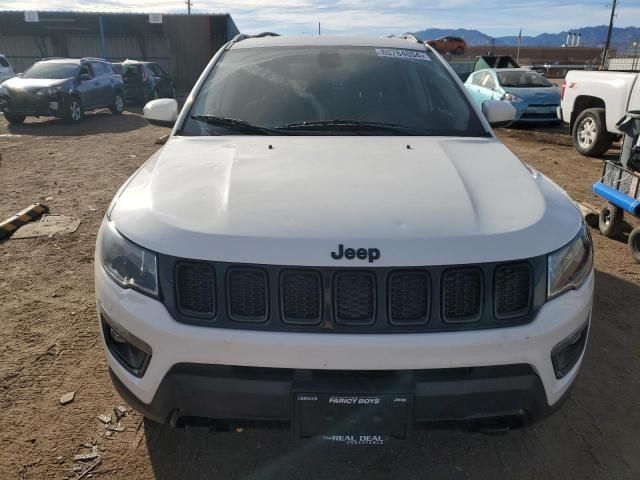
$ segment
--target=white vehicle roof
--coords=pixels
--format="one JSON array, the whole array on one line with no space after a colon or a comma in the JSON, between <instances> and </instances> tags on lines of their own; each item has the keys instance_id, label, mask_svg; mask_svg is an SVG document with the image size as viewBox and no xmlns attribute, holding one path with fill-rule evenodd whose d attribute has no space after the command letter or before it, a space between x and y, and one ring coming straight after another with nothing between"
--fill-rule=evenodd
<instances>
[{"instance_id":1,"label":"white vehicle roof","mask_svg":"<svg viewBox=\"0 0 640 480\"><path fill-rule=\"evenodd\" d=\"M344 46L407 49L421 51L432 48L424 44L411 40L399 38L377 37L335 36L268 36L257 38L248 38L233 44L232 49L264 47L321 46Z\"/></svg>"}]
</instances>

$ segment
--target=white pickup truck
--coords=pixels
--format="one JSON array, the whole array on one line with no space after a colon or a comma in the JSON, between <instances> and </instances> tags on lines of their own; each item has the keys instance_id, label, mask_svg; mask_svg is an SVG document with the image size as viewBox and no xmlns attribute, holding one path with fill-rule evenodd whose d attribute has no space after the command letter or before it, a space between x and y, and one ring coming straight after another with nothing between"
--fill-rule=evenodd
<instances>
[{"instance_id":1,"label":"white pickup truck","mask_svg":"<svg viewBox=\"0 0 640 480\"><path fill-rule=\"evenodd\" d=\"M640 110L640 82L638 73L618 72L569 71L562 86L562 100L558 115L564 122L569 124L574 146L580 154L593 157L601 156L608 150L616 137L622 134L615 124L625 116L628 111Z\"/></svg>"}]
</instances>

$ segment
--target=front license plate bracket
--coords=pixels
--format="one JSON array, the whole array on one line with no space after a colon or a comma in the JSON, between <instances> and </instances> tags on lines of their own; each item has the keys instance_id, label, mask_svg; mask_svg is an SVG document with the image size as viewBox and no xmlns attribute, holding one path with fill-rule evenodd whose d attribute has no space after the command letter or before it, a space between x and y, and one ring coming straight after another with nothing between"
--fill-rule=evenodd
<instances>
[{"instance_id":1,"label":"front license plate bracket","mask_svg":"<svg viewBox=\"0 0 640 480\"><path fill-rule=\"evenodd\" d=\"M335 394L319 393L294 393L294 423L296 432L300 437L307 438L318 436L381 437L390 437L400 439L407 438L410 428L412 415L413 397L409 394L347 394L339 393Z\"/></svg>"}]
</instances>

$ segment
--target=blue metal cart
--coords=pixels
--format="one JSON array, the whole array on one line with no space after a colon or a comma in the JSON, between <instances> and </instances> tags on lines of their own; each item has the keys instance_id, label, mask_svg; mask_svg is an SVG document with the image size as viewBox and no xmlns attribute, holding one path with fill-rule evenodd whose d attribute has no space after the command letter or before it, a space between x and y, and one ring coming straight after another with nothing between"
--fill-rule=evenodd
<instances>
[{"instance_id":1,"label":"blue metal cart","mask_svg":"<svg viewBox=\"0 0 640 480\"><path fill-rule=\"evenodd\" d=\"M611 238L618 236L622 228L625 212L640 219L640 155L640 112L631 112L618 123L618 128L625 133L619 162L605 161L602 179L593 184L593 192L607 200L600 213L599 228L602 234ZM640 227L635 227L629 235L628 243L635 260L640 264Z\"/></svg>"}]
</instances>

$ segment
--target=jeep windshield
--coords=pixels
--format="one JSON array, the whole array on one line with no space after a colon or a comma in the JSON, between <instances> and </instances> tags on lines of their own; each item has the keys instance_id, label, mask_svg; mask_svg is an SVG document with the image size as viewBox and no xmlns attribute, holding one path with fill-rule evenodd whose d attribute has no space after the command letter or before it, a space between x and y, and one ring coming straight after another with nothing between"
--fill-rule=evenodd
<instances>
[{"instance_id":1,"label":"jeep windshield","mask_svg":"<svg viewBox=\"0 0 640 480\"><path fill-rule=\"evenodd\" d=\"M382 49L371 47L309 47L263 47L230 49L216 64L203 84L178 134L194 136L205 135L382 135L485 136L489 134L453 78L436 56L424 50Z\"/></svg>"},{"instance_id":2,"label":"jeep windshield","mask_svg":"<svg viewBox=\"0 0 640 480\"><path fill-rule=\"evenodd\" d=\"M22 78L31 79L64 79L73 77L78 64L76 63L64 63L53 62L49 63L36 63L23 73Z\"/></svg>"}]
</instances>

